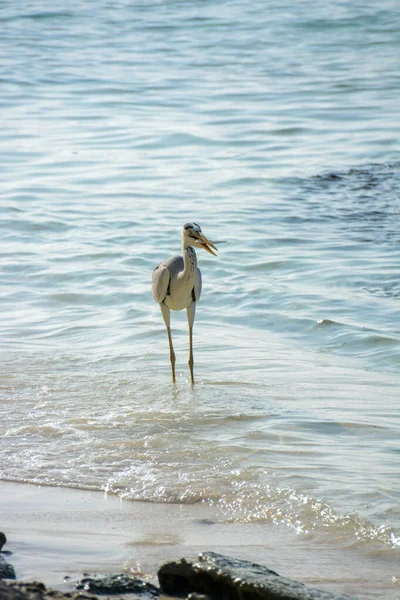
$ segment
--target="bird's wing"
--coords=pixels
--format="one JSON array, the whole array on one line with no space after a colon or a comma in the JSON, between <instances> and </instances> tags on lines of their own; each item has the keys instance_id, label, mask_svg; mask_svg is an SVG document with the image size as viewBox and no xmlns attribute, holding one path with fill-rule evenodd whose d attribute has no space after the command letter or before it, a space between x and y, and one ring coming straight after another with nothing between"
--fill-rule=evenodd
<instances>
[{"instance_id":1,"label":"bird's wing","mask_svg":"<svg viewBox=\"0 0 400 600\"><path fill-rule=\"evenodd\" d=\"M163 302L167 293L171 278L170 273L168 267L161 263L153 270L152 283L152 292L154 300L159 304Z\"/></svg>"},{"instance_id":2,"label":"bird's wing","mask_svg":"<svg viewBox=\"0 0 400 600\"><path fill-rule=\"evenodd\" d=\"M193 287L195 301L197 301L200 299L202 287L202 279L201 272L199 268L197 268L195 273L194 280L194 289Z\"/></svg>"}]
</instances>

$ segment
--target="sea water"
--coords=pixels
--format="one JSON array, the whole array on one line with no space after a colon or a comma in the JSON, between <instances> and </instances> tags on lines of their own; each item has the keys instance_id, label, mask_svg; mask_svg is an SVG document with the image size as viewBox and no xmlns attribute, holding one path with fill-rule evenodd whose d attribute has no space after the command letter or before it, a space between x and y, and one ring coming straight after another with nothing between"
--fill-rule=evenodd
<instances>
[{"instance_id":1,"label":"sea water","mask_svg":"<svg viewBox=\"0 0 400 600\"><path fill-rule=\"evenodd\" d=\"M1 206L0 274L1 288L1 406L0 477L4 480L101 490L132 500L173 503L204 503L215 507L221 521L276 524L277 533L286 527L325 546L341 544L391 562L400 559L400 101L400 7L394 0L380 2L214 1L72 1L60 7L49 1L4 2L0 8ZM194 329L195 388L189 384L187 323L185 313L172 313L172 331L177 359L177 384L171 384L168 341L160 310L151 297L151 271L163 259L180 252L181 227L194 220L219 247L218 258L197 251L204 284ZM393 571L392 598L400 573Z\"/></svg>"}]
</instances>

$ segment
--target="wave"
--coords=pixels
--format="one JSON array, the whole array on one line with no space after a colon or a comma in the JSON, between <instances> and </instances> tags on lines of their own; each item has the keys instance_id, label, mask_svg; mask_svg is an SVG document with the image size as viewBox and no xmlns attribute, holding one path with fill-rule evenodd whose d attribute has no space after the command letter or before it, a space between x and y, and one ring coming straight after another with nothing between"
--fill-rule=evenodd
<instances>
[{"instance_id":1,"label":"wave","mask_svg":"<svg viewBox=\"0 0 400 600\"><path fill-rule=\"evenodd\" d=\"M380 544L392 549L396 552L400 550L400 537L393 528L384 524L374 524L355 513L338 513L327 503L310 495L291 488L282 488L270 486L250 485L246 482L233 483L231 492L220 495L202 490L195 491L188 487L179 491L160 486L153 490L135 491L110 482L103 486L93 485L76 482L63 482L47 481L40 477L22 477L20 478L1 478L4 481L45 486L104 492L117 496L124 500L157 503L190 505L200 503L206 504L215 510L215 519L222 523L271 523L279 527L287 527L300 535L317 534L330 543L341 543L347 546L362 544L365 548L372 542L371 549Z\"/></svg>"}]
</instances>

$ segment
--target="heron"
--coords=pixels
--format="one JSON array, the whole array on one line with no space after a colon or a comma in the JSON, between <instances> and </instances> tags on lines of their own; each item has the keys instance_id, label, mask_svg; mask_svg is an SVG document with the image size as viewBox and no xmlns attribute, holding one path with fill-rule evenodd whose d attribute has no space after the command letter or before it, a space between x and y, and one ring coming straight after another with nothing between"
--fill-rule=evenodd
<instances>
[{"instance_id":1,"label":"heron","mask_svg":"<svg viewBox=\"0 0 400 600\"><path fill-rule=\"evenodd\" d=\"M201 297L202 279L200 270L197 266L197 257L194 247L202 248L215 257L217 248L202 232L201 227L192 221L183 226L181 237L182 251L183 256L177 255L163 261L154 269L152 279L152 292L154 300L160 305L161 312L166 326L169 344L171 369L172 369L172 380L175 384L175 364L176 360L173 345L170 324L170 310L178 311L186 309L189 329L189 358L188 363L190 370L191 383L194 384L193 363L193 327L196 309L196 304Z\"/></svg>"}]
</instances>

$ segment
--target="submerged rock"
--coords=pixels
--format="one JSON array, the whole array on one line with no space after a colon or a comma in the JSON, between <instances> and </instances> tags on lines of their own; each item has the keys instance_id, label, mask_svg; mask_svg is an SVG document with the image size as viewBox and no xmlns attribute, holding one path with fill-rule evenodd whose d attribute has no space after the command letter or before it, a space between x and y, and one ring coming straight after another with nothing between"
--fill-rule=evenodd
<instances>
[{"instance_id":1,"label":"submerged rock","mask_svg":"<svg viewBox=\"0 0 400 600\"><path fill-rule=\"evenodd\" d=\"M75 586L77 590L84 590L94 594L105 595L114 595L132 593L143 595L147 595L149 597L158 597L159 593L159 589L155 586L147 582L144 582L140 579L123 574L116 574L98 578L86 577L79 581Z\"/></svg>"},{"instance_id":2,"label":"submerged rock","mask_svg":"<svg viewBox=\"0 0 400 600\"><path fill-rule=\"evenodd\" d=\"M239 559L231 558L211 552L207 552L199 556L198 562L188 562L184 559L178 562L171 562L163 565L158 572L158 576L161 590L167 594L186 598L192 592L208 595L212 600L355 600L353 597L310 588L299 582L283 577L263 566Z\"/></svg>"}]
</instances>

